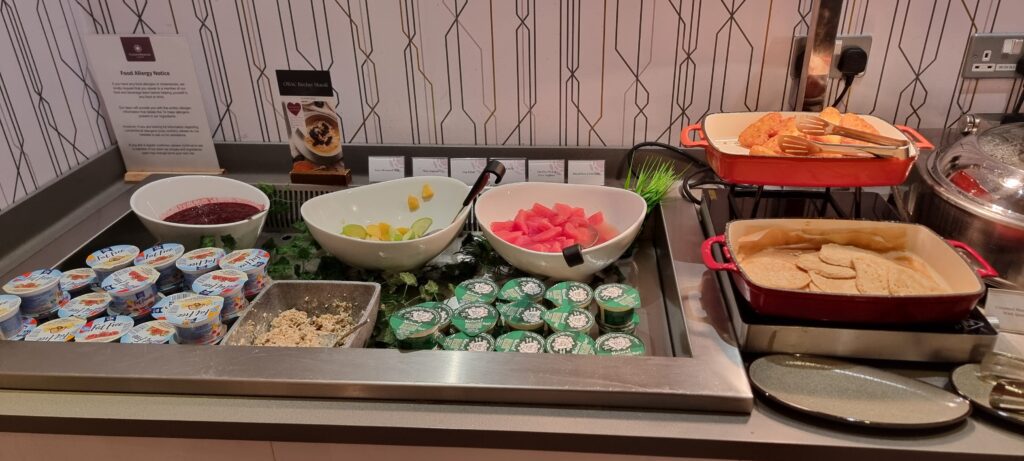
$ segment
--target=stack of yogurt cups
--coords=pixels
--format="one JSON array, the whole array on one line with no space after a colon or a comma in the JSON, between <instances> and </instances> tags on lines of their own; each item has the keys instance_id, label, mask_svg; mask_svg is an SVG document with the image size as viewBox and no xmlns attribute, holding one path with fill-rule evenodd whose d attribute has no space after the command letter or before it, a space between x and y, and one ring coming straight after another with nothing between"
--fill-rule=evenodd
<instances>
[{"instance_id":1,"label":"stack of yogurt cups","mask_svg":"<svg viewBox=\"0 0 1024 461\"><path fill-rule=\"evenodd\" d=\"M161 243L148 248L140 253L134 260L135 266L149 266L153 268L160 274L155 287L160 293L168 294L180 291L184 277L183 272L176 266L177 262L185 253L184 245L176 243Z\"/></svg>"}]
</instances>

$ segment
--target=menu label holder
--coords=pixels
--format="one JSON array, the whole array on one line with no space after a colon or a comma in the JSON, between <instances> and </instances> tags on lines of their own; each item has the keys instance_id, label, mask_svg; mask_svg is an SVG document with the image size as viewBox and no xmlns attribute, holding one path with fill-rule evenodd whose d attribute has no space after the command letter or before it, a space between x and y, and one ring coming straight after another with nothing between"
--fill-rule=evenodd
<instances>
[{"instance_id":1,"label":"menu label holder","mask_svg":"<svg viewBox=\"0 0 1024 461\"><path fill-rule=\"evenodd\" d=\"M85 35L84 44L92 77L100 93L126 167L125 181L138 182L153 174L222 174L224 170L219 166L188 43L179 35Z\"/></svg>"},{"instance_id":2,"label":"menu label holder","mask_svg":"<svg viewBox=\"0 0 1024 461\"><path fill-rule=\"evenodd\" d=\"M496 160L501 162L505 166L506 170L505 174L502 179L502 184L518 183L519 182L527 182L527 160L524 158L494 158L491 160Z\"/></svg>"},{"instance_id":3,"label":"menu label holder","mask_svg":"<svg viewBox=\"0 0 1024 461\"><path fill-rule=\"evenodd\" d=\"M367 158L368 164L368 174L370 183L382 182L397 179L405 178L405 156L371 156Z\"/></svg>"},{"instance_id":4,"label":"menu label holder","mask_svg":"<svg viewBox=\"0 0 1024 461\"><path fill-rule=\"evenodd\" d=\"M480 174L487 166L487 158L450 158L451 172L451 177L459 180L469 185L473 185Z\"/></svg>"},{"instance_id":5,"label":"menu label holder","mask_svg":"<svg viewBox=\"0 0 1024 461\"><path fill-rule=\"evenodd\" d=\"M531 182L565 183L565 159L554 159L552 160L529 160L528 165L529 174L528 179Z\"/></svg>"},{"instance_id":6,"label":"menu label holder","mask_svg":"<svg viewBox=\"0 0 1024 461\"><path fill-rule=\"evenodd\" d=\"M414 157L412 160L413 177L426 176L432 176L449 177L449 171L448 158L444 157Z\"/></svg>"},{"instance_id":7,"label":"menu label holder","mask_svg":"<svg viewBox=\"0 0 1024 461\"><path fill-rule=\"evenodd\" d=\"M568 171L568 181L570 184L605 185L605 160L569 160L567 169Z\"/></svg>"},{"instance_id":8,"label":"menu label holder","mask_svg":"<svg viewBox=\"0 0 1024 461\"><path fill-rule=\"evenodd\" d=\"M985 304L985 308L986 314L997 318L999 322L999 328L1000 332L1008 332L1024 334L1024 292L1020 291L992 288L988 288Z\"/></svg>"}]
</instances>

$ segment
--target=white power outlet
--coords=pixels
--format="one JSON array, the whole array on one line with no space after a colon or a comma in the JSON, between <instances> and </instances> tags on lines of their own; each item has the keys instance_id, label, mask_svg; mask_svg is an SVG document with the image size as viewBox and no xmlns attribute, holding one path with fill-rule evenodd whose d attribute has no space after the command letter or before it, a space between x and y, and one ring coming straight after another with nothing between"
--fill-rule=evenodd
<instances>
[{"instance_id":1,"label":"white power outlet","mask_svg":"<svg viewBox=\"0 0 1024 461\"><path fill-rule=\"evenodd\" d=\"M868 64L870 67L870 52L872 40L871 35L841 35L836 38L836 43L831 61L830 78L835 79L842 78L842 73L837 69L839 58L843 50L854 47L858 47L864 50L868 55ZM790 61L793 64L792 68L794 78L799 78L799 71L802 65L802 59L803 53L806 47L806 36L794 36L793 51ZM856 75L859 77L864 73Z\"/></svg>"}]
</instances>

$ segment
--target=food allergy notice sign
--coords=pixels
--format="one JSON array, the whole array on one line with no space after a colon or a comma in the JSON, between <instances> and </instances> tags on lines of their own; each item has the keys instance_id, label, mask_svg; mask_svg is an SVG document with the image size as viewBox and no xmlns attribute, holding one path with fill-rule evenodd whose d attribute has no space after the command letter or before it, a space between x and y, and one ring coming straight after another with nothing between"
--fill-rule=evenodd
<instances>
[{"instance_id":1,"label":"food allergy notice sign","mask_svg":"<svg viewBox=\"0 0 1024 461\"><path fill-rule=\"evenodd\" d=\"M188 44L181 36L147 36L89 35L85 37L85 46L92 76L99 89L128 172L220 172Z\"/></svg>"}]
</instances>

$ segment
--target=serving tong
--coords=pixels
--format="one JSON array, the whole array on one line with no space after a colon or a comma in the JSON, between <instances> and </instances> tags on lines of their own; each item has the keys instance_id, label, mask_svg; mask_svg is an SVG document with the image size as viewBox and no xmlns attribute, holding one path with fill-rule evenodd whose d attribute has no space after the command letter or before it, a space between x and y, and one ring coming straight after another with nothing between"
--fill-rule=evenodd
<instances>
[{"instance_id":1,"label":"serving tong","mask_svg":"<svg viewBox=\"0 0 1024 461\"><path fill-rule=\"evenodd\" d=\"M1024 357L1017 356L1000 352L991 352L983 358L978 377L984 381L995 382L989 397L989 403L993 408L1004 411L1024 414Z\"/></svg>"},{"instance_id":2,"label":"serving tong","mask_svg":"<svg viewBox=\"0 0 1024 461\"><path fill-rule=\"evenodd\" d=\"M874 157L907 159L909 155L909 142L904 139L898 139L841 126L832 123L820 117L814 116L799 116L796 122L796 128L799 132L811 136L827 136L834 135L871 143L870 145L822 143L797 136L783 135L780 139L780 150L789 155L807 156L825 152L832 152L853 157L863 157L867 154Z\"/></svg>"}]
</instances>

